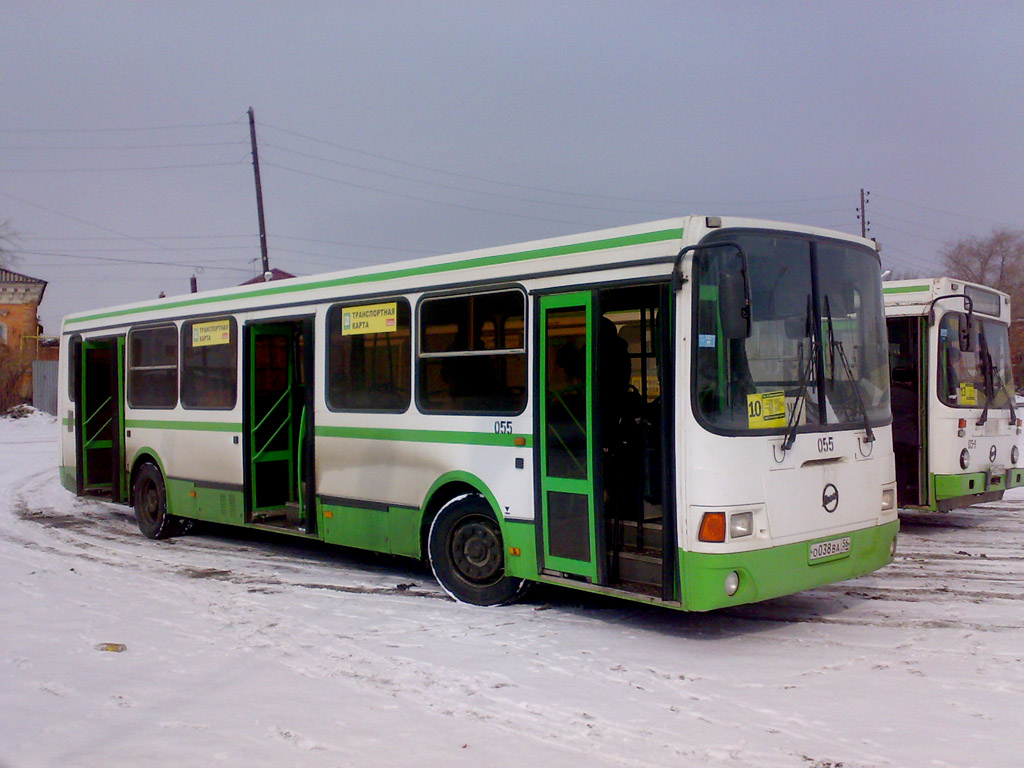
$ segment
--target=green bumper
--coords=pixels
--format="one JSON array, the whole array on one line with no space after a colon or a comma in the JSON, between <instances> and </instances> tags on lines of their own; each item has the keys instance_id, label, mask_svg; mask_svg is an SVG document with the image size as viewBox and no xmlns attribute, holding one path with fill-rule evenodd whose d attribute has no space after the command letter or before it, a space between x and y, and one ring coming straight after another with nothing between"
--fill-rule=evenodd
<instances>
[{"instance_id":1,"label":"green bumper","mask_svg":"<svg viewBox=\"0 0 1024 768\"><path fill-rule=\"evenodd\" d=\"M934 499L939 502L949 499L963 498L996 491L1000 491L1024 485L1024 468L1012 468L1003 472L990 474L983 472L947 475L937 474L933 476Z\"/></svg>"},{"instance_id":2,"label":"green bumper","mask_svg":"<svg viewBox=\"0 0 1024 768\"><path fill-rule=\"evenodd\" d=\"M680 571L682 576L683 608L687 610L704 611L768 599L831 583L849 579L872 572L892 561L891 545L898 532L900 522L894 521L884 525L768 549L726 554L709 554L680 551ZM844 537L851 537L850 553L809 563L809 549L813 543ZM726 595L724 586L726 578L732 571L739 575L739 588L733 596Z\"/></svg>"}]
</instances>

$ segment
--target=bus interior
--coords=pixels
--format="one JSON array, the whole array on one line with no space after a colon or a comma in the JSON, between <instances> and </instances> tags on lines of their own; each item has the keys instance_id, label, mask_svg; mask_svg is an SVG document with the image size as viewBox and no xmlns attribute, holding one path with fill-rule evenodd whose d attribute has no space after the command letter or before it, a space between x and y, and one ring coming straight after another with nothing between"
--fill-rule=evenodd
<instances>
[{"instance_id":1,"label":"bus interior","mask_svg":"<svg viewBox=\"0 0 1024 768\"><path fill-rule=\"evenodd\" d=\"M669 433L671 383L666 381L671 355L668 339L669 295L663 286L653 285L601 290L598 295L599 321L596 329L598 426L602 469L599 478L599 497L603 501L608 583L610 587L662 597L663 586L674 582L666 576L666 558L673 529L669 514L671 468L666 464L673 452L666 449Z\"/></svg>"}]
</instances>

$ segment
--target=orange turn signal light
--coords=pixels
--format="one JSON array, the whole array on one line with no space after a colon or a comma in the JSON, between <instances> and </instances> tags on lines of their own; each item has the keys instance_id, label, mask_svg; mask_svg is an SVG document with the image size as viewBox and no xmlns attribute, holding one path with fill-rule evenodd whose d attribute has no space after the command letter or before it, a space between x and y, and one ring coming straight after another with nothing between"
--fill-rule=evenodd
<instances>
[{"instance_id":1,"label":"orange turn signal light","mask_svg":"<svg viewBox=\"0 0 1024 768\"><path fill-rule=\"evenodd\" d=\"M704 542L712 542L721 543L725 541L726 537L726 517L724 512L708 512L703 515L699 528L698 539Z\"/></svg>"}]
</instances>

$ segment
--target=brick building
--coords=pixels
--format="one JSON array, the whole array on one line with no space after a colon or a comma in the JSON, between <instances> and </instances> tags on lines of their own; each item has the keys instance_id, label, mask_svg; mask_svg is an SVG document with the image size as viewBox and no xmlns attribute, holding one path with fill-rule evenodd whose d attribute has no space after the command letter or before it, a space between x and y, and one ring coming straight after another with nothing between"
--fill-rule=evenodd
<instances>
[{"instance_id":1,"label":"brick building","mask_svg":"<svg viewBox=\"0 0 1024 768\"><path fill-rule=\"evenodd\" d=\"M31 361L37 359L53 359L54 349L48 346L44 349L37 313L47 282L0 267L0 400L11 401L28 399L32 392Z\"/></svg>"}]
</instances>

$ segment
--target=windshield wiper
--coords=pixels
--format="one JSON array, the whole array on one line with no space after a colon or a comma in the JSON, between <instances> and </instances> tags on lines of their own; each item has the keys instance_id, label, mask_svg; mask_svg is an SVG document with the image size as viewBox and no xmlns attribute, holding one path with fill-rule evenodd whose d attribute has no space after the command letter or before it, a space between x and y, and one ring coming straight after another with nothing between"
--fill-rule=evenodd
<instances>
[{"instance_id":1,"label":"windshield wiper","mask_svg":"<svg viewBox=\"0 0 1024 768\"><path fill-rule=\"evenodd\" d=\"M999 378L999 386L998 393L1004 393L1007 397L1007 402L1010 414L1011 423L1015 423L1017 419L1014 404L1015 394L1007 386L1000 375ZM997 375L995 367L993 365L993 380L996 376Z\"/></svg>"},{"instance_id":2,"label":"windshield wiper","mask_svg":"<svg viewBox=\"0 0 1024 768\"><path fill-rule=\"evenodd\" d=\"M834 390L835 373L834 366L835 352L838 352L847 380L852 387L855 395L855 401L862 419L868 442L873 442L875 437L870 425L867 411L861 393L859 383L855 379L842 342L835 339L833 331L833 322L828 294L824 299L825 312L828 323L828 334L830 349L830 359L833 366L831 376Z\"/></svg>"},{"instance_id":3,"label":"windshield wiper","mask_svg":"<svg viewBox=\"0 0 1024 768\"><path fill-rule=\"evenodd\" d=\"M983 322L979 330L979 349L985 395L985 404L980 417L975 426L983 426L987 421L989 406L995 395L994 388L994 368L988 346Z\"/></svg>"},{"instance_id":4,"label":"windshield wiper","mask_svg":"<svg viewBox=\"0 0 1024 768\"><path fill-rule=\"evenodd\" d=\"M994 401L997 391L996 387L997 369L988 346L983 323L979 331L980 354L985 388L986 401L980 418L975 425L980 426L986 424L990 402ZM1014 393L1007 388L1001 376L999 376L998 392L1006 394L1012 423L1016 423L1016 415L1014 405Z\"/></svg>"},{"instance_id":5,"label":"windshield wiper","mask_svg":"<svg viewBox=\"0 0 1024 768\"><path fill-rule=\"evenodd\" d=\"M800 416L804 409L808 385L814 373L817 350L815 335L812 326L812 297L808 295L804 329L805 335L809 342L809 352L806 363L801 371L799 382L799 389L793 405L781 448L784 453L792 448L795 441Z\"/></svg>"}]
</instances>

